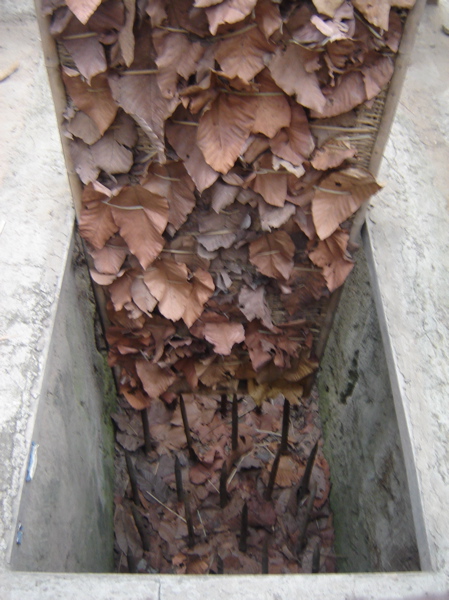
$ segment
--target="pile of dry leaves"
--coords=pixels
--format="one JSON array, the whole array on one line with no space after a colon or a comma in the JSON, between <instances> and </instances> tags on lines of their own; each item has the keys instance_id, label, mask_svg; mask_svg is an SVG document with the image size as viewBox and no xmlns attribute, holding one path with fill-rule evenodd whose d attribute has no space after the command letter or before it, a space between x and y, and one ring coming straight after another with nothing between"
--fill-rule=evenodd
<instances>
[{"instance_id":1,"label":"pile of dry leaves","mask_svg":"<svg viewBox=\"0 0 449 600\"><path fill-rule=\"evenodd\" d=\"M306 382L318 365L312 350L323 318L323 300L344 281L354 264L348 248L350 217L379 187L371 173L357 163L356 150L337 127L320 128L320 120L338 117L372 101L391 79L405 12L415 0L312 0L43 0L44 13L51 16L50 29L58 43L68 100L64 126L77 173L85 185L79 227L92 259L91 277L106 289L108 299L110 363L119 372L120 392L134 409L149 411L153 442L161 457L159 474L164 498L174 471L171 451L180 449L179 416L180 397L199 419L190 425L209 455L188 468L190 480L208 476L196 489L195 511L217 485L217 470L231 451L210 423L220 432L225 426L216 414L220 394L236 394L246 402L253 402L262 412L244 419L245 439L251 440L242 495L257 504L264 475L254 479L255 472L274 450L258 430L275 431L276 403L285 399L300 409ZM176 515L162 537L171 548L183 534L184 522ZM201 504L204 538L210 539L209 526L227 536L215 522L215 512ZM175 567L189 570L189 561L173 551ZM150 504L142 487L139 502L155 513L162 509ZM236 520L237 508L230 500L227 521ZM301 460L290 456L292 473L299 473ZM265 512L247 505L250 519ZM280 499L265 516L284 509ZM132 426L120 420L117 424L122 433ZM254 423L262 418L275 419L267 426ZM165 571L167 555L156 563ZM197 553L199 563L212 560ZM214 548L225 543L220 537ZM124 510L121 518L131 520Z\"/></svg>"}]
</instances>

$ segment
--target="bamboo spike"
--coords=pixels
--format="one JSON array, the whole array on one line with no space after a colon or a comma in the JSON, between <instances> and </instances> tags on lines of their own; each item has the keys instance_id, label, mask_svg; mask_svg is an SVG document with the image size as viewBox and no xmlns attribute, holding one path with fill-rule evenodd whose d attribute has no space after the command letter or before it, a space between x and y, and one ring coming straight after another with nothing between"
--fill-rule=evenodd
<instances>
[{"instance_id":1,"label":"bamboo spike","mask_svg":"<svg viewBox=\"0 0 449 600\"><path fill-rule=\"evenodd\" d=\"M281 455L281 450L282 446L280 444L273 462L272 468L270 473L268 485L265 491L265 499L269 501L272 497L273 490L278 469L280 461Z\"/></svg>"},{"instance_id":2,"label":"bamboo spike","mask_svg":"<svg viewBox=\"0 0 449 600\"><path fill-rule=\"evenodd\" d=\"M280 453L285 455L288 451L288 438L290 419L290 405L289 401L285 397L284 404L283 412L282 429L282 434L280 446Z\"/></svg>"},{"instance_id":3,"label":"bamboo spike","mask_svg":"<svg viewBox=\"0 0 449 600\"><path fill-rule=\"evenodd\" d=\"M227 414L227 400L228 402L227 394L223 393L222 395L221 393L221 400L220 411L223 419L224 418L225 418Z\"/></svg>"},{"instance_id":4,"label":"bamboo spike","mask_svg":"<svg viewBox=\"0 0 449 600\"><path fill-rule=\"evenodd\" d=\"M131 552L129 548L127 554L127 559L128 569L130 573L137 573L137 562L134 556Z\"/></svg>"},{"instance_id":5,"label":"bamboo spike","mask_svg":"<svg viewBox=\"0 0 449 600\"><path fill-rule=\"evenodd\" d=\"M241 521L241 525L239 545L239 551L243 553L247 553L247 548L248 526L248 508L246 500L242 508Z\"/></svg>"},{"instance_id":6,"label":"bamboo spike","mask_svg":"<svg viewBox=\"0 0 449 600\"><path fill-rule=\"evenodd\" d=\"M195 462L197 461L197 456L195 452L193 447L193 443L190 431L187 414L184 400L182 396L180 396L180 404L182 419L184 427L187 443L190 459Z\"/></svg>"},{"instance_id":7,"label":"bamboo spike","mask_svg":"<svg viewBox=\"0 0 449 600\"><path fill-rule=\"evenodd\" d=\"M269 572L269 568L268 547L268 536L266 536L264 540L262 551L262 574L268 574Z\"/></svg>"},{"instance_id":8,"label":"bamboo spike","mask_svg":"<svg viewBox=\"0 0 449 600\"><path fill-rule=\"evenodd\" d=\"M181 467L178 456L176 454L174 466L176 486L178 502L183 502L184 496L183 484L182 479L182 472Z\"/></svg>"},{"instance_id":9,"label":"bamboo spike","mask_svg":"<svg viewBox=\"0 0 449 600\"><path fill-rule=\"evenodd\" d=\"M307 541L307 527L310 519L310 515L312 510L316 494L316 484L317 483L313 482L307 503L305 513L304 513L300 528L300 531L296 548L297 556L301 553L305 546Z\"/></svg>"},{"instance_id":10,"label":"bamboo spike","mask_svg":"<svg viewBox=\"0 0 449 600\"><path fill-rule=\"evenodd\" d=\"M312 561L312 574L314 574L319 573L320 567L320 547L318 543L315 547L313 554Z\"/></svg>"},{"instance_id":11,"label":"bamboo spike","mask_svg":"<svg viewBox=\"0 0 449 600\"><path fill-rule=\"evenodd\" d=\"M148 412L146 408L140 411L141 415L144 437L144 442L145 442L144 446L146 455L150 454L152 447L149 425Z\"/></svg>"},{"instance_id":12,"label":"bamboo spike","mask_svg":"<svg viewBox=\"0 0 449 600\"><path fill-rule=\"evenodd\" d=\"M221 575L224 574L224 567L223 560L218 554L217 561L217 574Z\"/></svg>"},{"instance_id":13,"label":"bamboo spike","mask_svg":"<svg viewBox=\"0 0 449 600\"><path fill-rule=\"evenodd\" d=\"M238 449L238 412L237 395L234 394L232 402L232 450L235 451Z\"/></svg>"},{"instance_id":14,"label":"bamboo spike","mask_svg":"<svg viewBox=\"0 0 449 600\"><path fill-rule=\"evenodd\" d=\"M220 476L220 484L219 488L220 490L220 506L222 509L226 507L229 498L227 490L227 474L228 476L226 462L224 462L222 468Z\"/></svg>"},{"instance_id":15,"label":"bamboo spike","mask_svg":"<svg viewBox=\"0 0 449 600\"><path fill-rule=\"evenodd\" d=\"M142 542L142 546L144 551L150 551L150 539L149 535L144 526L142 516L135 505L133 503L132 507L132 512L135 524L139 534Z\"/></svg>"},{"instance_id":16,"label":"bamboo spike","mask_svg":"<svg viewBox=\"0 0 449 600\"><path fill-rule=\"evenodd\" d=\"M140 505L139 493L138 492L137 478L135 468L130 457L129 453L125 451L125 456L126 464L131 485L132 490L132 494L133 500L136 505Z\"/></svg>"},{"instance_id":17,"label":"bamboo spike","mask_svg":"<svg viewBox=\"0 0 449 600\"><path fill-rule=\"evenodd\" d=\"M188 534L188 547L191 548L195 545L194 534L194 530L191 511L190 508L190 504L189 499L187 494L185 494L184 499L185 517L187 526Z\"/></svg>"},{"instance_id":18,"label":"bamboo spike","mask_svg":"<svg viewBox=\"0 0 449 600\"><path fill-rule=\"evenodd\" d=\"M297 493L297 506L299 504L309 488L310 478L318 447L318 440L314 446L308 458L305 470L300 482Z\"/></svg>"}]
</instances>

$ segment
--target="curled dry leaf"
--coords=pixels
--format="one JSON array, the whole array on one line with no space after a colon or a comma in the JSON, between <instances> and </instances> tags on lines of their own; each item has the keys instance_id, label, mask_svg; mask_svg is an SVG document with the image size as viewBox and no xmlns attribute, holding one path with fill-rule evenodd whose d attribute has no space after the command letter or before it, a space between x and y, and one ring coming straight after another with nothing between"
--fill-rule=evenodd
<instances>
[{"instance_id":1,"label":"curled dry leaf","mask_svg":"<svg viewBox=\"0 0 449 600\"><path fill-rule=\"evenodd\" d=\"M113 218L111 208L108 204L110 193L108 189L96 182L95 185L91 183L84 188L82 199L82 206L79 221L79 227L80 235L96 248L101 249L105 244L119 229Z\"/></svg>"},{"instance_id":2,"label":"curled dry leaf","mask_svg":"<svg viewBox=\"0 0 449 600\"><path fill-rule=\"evenodd\" d=\"M159 255L164 245L162 234L166 227L168 220L168 202L164 199L151 193L140 185L126 187L115 197L111 201L111 209L114 221L119 228L121 237L126 241L130 250L138 259L144 269L148 267Z\"/></svg>"},{"instance_id":3,"label":"curled dry leaf","mask_svg":"<svg viewBox=\"0 0 449 600\"><path fill-rule=\"evenodd\" d=\"M254 290L246 286L243 286L238 297L239 308L249 322L258 319L269 329L273 328L271 313L265 299L265 289L262 285Z\"/></svg>"},{"instance_id":4,"label":"curled dry leaf","mask_svg":"<svg viewBox=\"0 0 449 600\"><path fill-rule=\"evenodd\" d=\"M230 170L239 156L250 133L254 122L257 99L252 97L241 97L237 95L221 93L206 112L202 116L200 120L197 135L197 143L203 154L205 160L214 170L224 174Z\"/></svg>"},{"instance_id":5,"label":"curled dry leaf","mask_svg":"<svg viewBox=\"0 0 449 600\"><path fill-rule=\"evenodd\" d=\"M167 368L162 368L156 364L143 359L136 360L136 370L145 391L150 398L156 398L165 392L176 379L174 372Z\"/></svg>"},{"instance_id":6,"label":"curled dry leaf","mask_svg":"<svg viewBox=\"0 0 449 600\"><path fill-rule=\"evenodd\" d=\"M301 106L296 105L291 108L291 121L290 126L279 132L270 142L272 153L296 166L301 166L310 155L315 147L313 137L310 131L306 114Z\"/></svg>"},{"instance_id":7,"label":"curled dry leaf","mask_svg":"<svg viewBox=\"0 0 449 600\"><path fill-rule=\"evenodd\" d=\"M369 171L361 167L350 167L333 173L323 179L315 189L315 193L312 203L312 216L318 236L323 240L333 233L341 223L351 216L364 202L381 188Z\"/></svg>"},{"instance_id":8,"label":"curled dry leaf","mask_svg":"<svg viewBox=\"0 0 449 600\"><path fill-rule=\"evenodd\" d=\"M349 111L363 103L366 99L366 92L363 77L360 72L351 72L342 75L338 80L335 87L330 87L323 90L326 98L325 105L318 111L312 109L311 118L325 118L340 115Z\"/></svg>"},{"instance_id":9,"label":"curled dry leaf","mask_svg":"<svg viewBox=\"0 0 449 600\"><path fill-rule=\"evenodd\" d=\"M316 73L307 71L306 63L313 58L314 53L295 44L290 44L285 51L278 49L268 66L272 76L277 85L289 95L295 95L297 102L301 105L319 112L323 110L326 104L326 100L321 91Z\"/></svg>"},{"instance_id":10,"label":"curled dry leaf","mask_svg":"<svg viewBox=\"0 0 449 600\"><path fill-rule=\"evenodd\" d=\"M387 56L381 56L373 59L374 61L366 62L362 68L362 72L363 76L367 100L374 99L390 81L394 71L394 64L392 58Z\"/></svg>"},{"instance_id":11,"label":"curled dry leaf","mask_svg":"<svg viewBox=\"0 0 449 600\"><path fill-rule=\"evenodd\" d=\"M105 274L112 274L116 275L120 270L127 255L128 250L124 241L119 238L111 238L102 249L98 249L94 248L88 250L93 259L95 268L98 272Z\"/></svg>"},{"instance_id":12,"label":"curled dry leaf","mask_svg":"<svg viewBox=\"0 0 449 600\"><path fill-rule=\"evenodd\" d=\"M337 230L327 239L319 242L317 248L309 253L309 257L312 262L323 269L323 274L328 288L331 292L341 286L353 268L354 264L352 259L347 252L347 244L349 239L349 235L341 230Z\"/></svg>"},{"instance_id":13,"label":"curled dry leaf","mask_svg":"<svg viewBox=\"0 0 449 600\"><path fill-rule=\"evenodd\" d=\"M254 122L251 131L254 133L261 133L270 138L274 137L279 130L290 125L291 117L290 105L279 87L274 83L267 70L265 70L257 76L256 81L258 85L260 94L257 98L257 103Z\"/></svg>"},{"instance_id":14,"label":"curled dry leaf","mask_svg":"<svg viewBox=\"0 0 449 600\"><path fill-rule=\"evenodd\" d=\"M389 22L389 15L391 6L395 6L403 8L412 8L414 5L416 0L379 0L375 2L368 0L353 0L353 4L356 9L359 10L368 21L377 27L384 30L388 30Z\"/></svg>"},{"instance_id":15,"label":"curled dry leaf","mask_svg":"<svg viewBox=\"0 0 449 600\"><path fill-rule=\"evenodd\" d=\"M255 19L261 31L262 31L268 40L282 25L282 19L278 4L274 3L270 0L259 0L256 6L255 13Z\"/></svg>"},{"instance_id":16,"label":"curled dry leaf","mask_svg":"<svg viewBox=\"0 0 449 600\"><path fill-rule=\"evenodd\" d=\"M310 163L315 169L324 171L329 169L333 169L341 165L346 159L354 157L356 153L356 149L351 146L349 140L339 139L329 139L319 148L315 151Z\"/></svg>"},{"instance_id":17,"label":"curled dry leaf","mask_svg":"<svg viewBox=\"0 0 449 600\"><path fill-rule=\"evenodd\" d=\"M67 131L74 136L82 139L87 144L93 144L101 138L101 134L96 124L87 114L82 111L77 111L74 117L68 123L66 127Z\"/></svg>"},{"instance_id":18,"label":"curled dry leaf","mask_svg":"<svg viewBox=\"0 0 449 600\"><path fill-rule=\"evenodd\" d=\"M63 68L62 77L65 85L76 107L86 113L95 123L102 136L115 119L118 108L112 96L106 75L99 75L93 78L89 86L79 75L68 74Z\"/></svg>"},{"instance_id":19,"label":"curled dry leaf","mask_svg":"<svg viewBox=\"0 0 449 600\"><path fill-rule=\"evenodd\" d=\"M128 67L134 62L135 40L133 30L136 13L136 0L124 0L125 12L126 16L124 25L119 32L119 46L126 66Z\"/></svg>"},{"instance_id":20,"label":"curled dry leaf","mask_svg":"<svg viewBox=\"0 0 449 600\"><path fill-rule=\"evenodd\" d=\"M258 0L224 0L217 5L206 9L207 19L208 19L210 32L215 35L219 26L226 23L232 24L243 20L254 8Z\"/></svg>"},{"instance_id":21,"label":"curled dry leaf","mask_svg":"<svg viewBox=\"0 0 449 600\"><path fill-rule=\"evenodd\" d=\"M221 323L206 323L203 330L205 339L214 346L214 350L217 354L226 355L224 356L230 355L234 344L243 342L245 338L245 333L242 323L223 322Z\"/></svg>"},{"instance_id":22,"label":"curled dry leaf","mask_svg":"<svg viewBox=\"0 0 449 600\"><path fill-rule=\"evenodd\" d=\"M157 304L157 300L151 293L148 288L140 277L136 277L132 282L130 290L132 300L138 308L149 316L152 316L152 313Z\"/></svg>"},{"instance_id":23,"label":"curled dry leaf","mask_svg":"<svg viewBox=\"0 0 449 600\"><path fill-rule=\"evenodd\" d=\"M93 77L107 70L107 63L104 48L97 36L84 37L69 39L70 35L62 38L62 42L69 52L82 76L90 83ZM72 33L71 28L66 34Z\"/></svg>"},{"instance_id":24,"label":"curled dry leaf","mask_svg":"<svg viewBox=\"0 0 449 600\"><path fill-rule=\"evenodd\" d=\"M86 144L80 140L71 140L69 144L70 153L76 172L81 180L85 185L95 181L98 177L100 173L100 168L96 165L92 155L91 148Z\"/></svg>"},{"instance_id":25,"label":"curled dry leaf","mask_svg":"<svg viewBox=\"0 0 449 600\"><path fill-rule=\"evenodd\" d=\"M342 5L345 0L313 0L313 4L314 4L319 13L326 15L333 18L337 9Z\"/></svg>"},{"instance_id":26,"label":"curled dry leaf","mask_svg":"<svg viewBox=\"0 0 449 600\"><path fill-rule=\"evenodd\" d=\"M66 0L66 4L70 9L72 13L76 16L81 23L86 24L87 22L94 13L99 6L103 0Z\"/></svg>"},{"instance_id":27,"label":"curled dry leaf","mask_svg":"<svg viewBox=\"0 0 449 600\"><path fill-rule=\"evenodd\" d=\"M290 236L284 231L276 231L265 235L252 242L249 247L249 258L251 263L255 265L258 270L266 276L278 279L288 279L293 269L294 264L293 259L295 252L295 246Z\"/></svg>"}]
</instances>

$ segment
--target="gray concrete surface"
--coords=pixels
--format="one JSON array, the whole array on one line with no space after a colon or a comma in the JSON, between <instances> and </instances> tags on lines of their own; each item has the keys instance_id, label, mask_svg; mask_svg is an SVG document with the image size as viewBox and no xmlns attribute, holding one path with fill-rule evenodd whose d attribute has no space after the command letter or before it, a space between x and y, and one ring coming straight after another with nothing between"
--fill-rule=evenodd
<instances>
[{"instance_id":1,"label":"gray concrete surface","mask_svg":"<svg viewBox=\"0 0 449 600\"><path fill-rule=\"evenodd\" d=\"M331 477L331 506L334 514L335 542L338 570L347 572L420 570L419 560L402 449L382 341L365 257L362 248L356 255L356 265L345 285L319 371L318 384L324 439L324 451L329 461Z\"/></svg>"},{"instance_id":2,"label":"gray concrete surface","mask_svg":"<svg viewBox=\"0 0 449 600\"><path fill-rule=\"evenodd\" d=\"M447 309L447 176L448 81L445 60L448 39L440 34L440 7L429 5L423 22L394 127L383 172L392 181L379 198L369 217L369 255L401 436L421 565L425 572L401 573L206 578L183 576L140 576L11 572L8 552L13 542L27 460L62 281L70 248L73 217L69 190L31 2L14 3L0 0L2 19L0 35L0 67L5 70L16 60L20 68L0 85L0 144L3 160L0 164L0 244L2 267L0 306L0 387L0 598L10 599L71 598L170 600L181 595L193 600L204 598L287 599L444 600L449 598L448 419L446 410L448 334Z\"/></svg>"}]
</instances>

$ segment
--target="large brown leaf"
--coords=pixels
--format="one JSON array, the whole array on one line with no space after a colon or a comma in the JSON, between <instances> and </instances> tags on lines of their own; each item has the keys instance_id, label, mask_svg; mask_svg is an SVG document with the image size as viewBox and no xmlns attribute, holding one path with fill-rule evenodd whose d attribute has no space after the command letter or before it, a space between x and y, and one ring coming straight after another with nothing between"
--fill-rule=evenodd
<instances>
[{"instance_id":1,"label":"large brown leaf","mask_svg":"<svg viewBox=\"0 0 449 600\"><path fill-rule=\"evenodd\" d=\"M208 19L210 32L215 35L219 26L226 23L232 24L241 21L252 12L258 0L224 0L219 4L206 9L207 19Z\"/></svg>"},{"instance_id":2,"label":"large brown leaf","mask_svg":"<svg viewBox=\"0 0 449 600\"><path fill-rule=\"evenodd\" d=\"M264 70L257 76L256 80L261 94L258 99L254 122L252 128L252 133L261 133L265 135L269 138L273 138L279 130L290 125L291 119L291 112L289 103L282 91L274 82L269 74L268 70Z\"/></svg>"},{"instance_id":3,"label":"large brown leaf","mask_svg":"<svg viewBox=\"0 0 449 600\"><path fill-rule=\"evenodd\" d=\"M63 68L62 75L64 83L73 102L78 109L81 110L91 117L102 135L114 121L118 108L112 96L106 75L99 75L93 78L89 86L79 75L69 75Z\"/></svg>"},{"instance_id":4,"label":"large brown leaf","mask_svg":"<svg viewBox=\"0 0 449 600\"><path fill-rule=\"evenodd\" d=\"M101 133L92 118L82 111L77 111L74 117L67 123L66 128L68 132L74 136L82 139L87 144L93 144L101 138Z\"/></svg>"},{"instance_id":5,"label":"large brown leaf","mask_svg":"<svg viewBox=\"0 0 449 600\"><path fill-rule=\"evenodd\" d=\"M242 33L223 40L219 42L215 54L215 58L220 65L222 72L229 78L239 77L243 81L248 82L256 76L259 72L263 70L270 54L274 52L276 48L275 45L267 41L265 37L257 27L247 31L245 27Z\"/></svg>"},{"instance_id":6,"label":"large brown leaf","mask_svg":"<svg viewBox=\"0 0 449 600\"><path fill-rule=\"evenodd\" d=\"M138 259L144 270L158 257L164 245L164 239L161 235L165 229L168 221L168 204L166 200L151 193L140 185L126 187L115 197L111 201L111 207L113 218L120 230L120 234L127 243L130 250Z\"/></svg>"},{"instance_id":7,"label":"large brown leaf","mask_svg":"<svg viewBox=\"0 0 449 600\"><path fill-rule=\"evenodd\" d=\"M239 192L239 188L235 186L228 185L220 181L216 181L210 189L211 201L211 207L216 213L220 213L224 209L229 206L232 205Z\"/></svg>"},{"instance_id":8,"label":"large brown leaf","mask_svg":"<svg viewBox=\"0 0 449 600\"><path fill-rule=\"evenodd\" d=\"M380 92L390 81L394 71L394 64L392 58L387 56L381 56L375 58L373 61L367 62L363 65L362 70L366 93L367 100L370 100L377 96Z\"/></svg>"},{"instance_id":9,"label":"large brown leaf","mask_svg":"<svg viewBox=\"0 0 449 600\"><path fill-rule=\"evenodd\" d=\"M159 88L156 75L141 75L121 76L114 74L108 78L114 99L121 108L136 120L148 136L157 152L160 162L165 162L165 150L164 129L165 121L174 111L178 103L177 99L168 100L163 97Z\"/></svg>"},{"instance_id":10,"label":"large brown leaf","mask_svg":"<svg viewBox=\"0 0 449 600\"><path fill-rule=\"evenodd\" d=\"M123 145L119 143L116 138L115 131L112 130L107 132L100 140L91 146L91 151L94 164L102 170L110 174L125 173L129 172L133 163L133 153Z\"/></svg>"},{"instance_id":11,"label":"large brown leaf","mask_svg":"<svg viewBox=\"0 0 449 600\"><path fill-rule=\"evenodd\" d=\"M243 286L238 297L239 308L249 322L250 322L258 318L267 328L272 329L273 325L271 317L271 313L265 299L265 289L262 285L254 290L246 286Z\"/></svg>"},{"instance_id":12,"label":"large brown leaf","mask_svg":"<svg viewBox=\"0 0 449 600\"><path fill-rule=\"evenodd\" d=\"M301 166L310 155L314 148L314 141L309 128L307 117L304 110L301 106L296 105L291 108L291 123L289 127L279 132L270 142L272 153L296 166Z\"/></svg>"},{"instance_id":13,"label":"large brown leaf","mask_svg":"<svg viewBox=\"0 0 449 600\"><path fill-rule=\"evenodd\" d=\"M237 95L222 93L218 97L200 119L197 135L197 143L203 154L205 160L214 170L224 174L228 172L234 164L241 152L249 136L254 122L257 99L252 97L241 97Z\"/></svg>"},{"instance_id":14,"label":"large brown leaf","mask_svg":"<svg viewBox=\"0 0 449 600\"><path fill-rule=\"evenodd\" d=\"M332 173L320 182L315 189L315 194L312 203L312 214L317 233L320 239L324 240L328 237L338 228L340 224L348 218L370 197L381 188L369 171L361 167L350 167L341 171Z\"/></svg>"},{"instance_id":15,"label":"large brown leaf","mask_svg":"<svg viewBox=\"0 0 449 600\"><path fill-rule=\"evenodd\" d=\"M295 252L295 247L293 242L289 235L284 231L276 231L265 235L252 242L249 247L249 258L251 263L255 265L258 270L266 276L278 279L288 279L293 269L294 263L293 259Z\"/></svg>"},{"instance_id":16,"label":"large brown leaf","mask_svg":"<svg viewBox=\"0 0 449 600\"><path fill-rule=\"evenodd\" d=\"M204 336L206 340L213 344L215 353L223 355L230 355L234 344L243 342L245 338L245 333L242 323L223 322L221 323L206 323L204 326Z\"/></svg>"},{"instance_id":17,"label":"large brown leaf","mask_svg":"<svg viewBox=\"0 0 449 600\"><path fill-rule=\"evenodd\" d=\"M80 235L96 248L101 249L109 239L118 231L118 227L113 218L111 208L107 203L109 199L110 192L99 183L91 184L84 188L82 200L82 207L79 222L79 227Z\"/></svg>"},{"instance_id":18,"label":"large brown leaf","mask_svg":"<svg viewBox=\"0 0 449 600\"><path fill-rule=\"evenodd\" d=\"M316 73L306 71L306 63L310 60L313 53L295 44L290 44L285 51L279 48L268 67L274 80L280 88L284 90L288 95L295 95L297 102L302 105L318 112L323 111L326 101L321 91Z\"/></svg>"},{"instance_id":19,"label":"large brown leaf","mask_svg":"<svg viewBox=\"0 0 449 600\"><path fill-rule=\"evenodd\" d=\"M324 171L326 170L335 168L341 165L346 159L351 158L356 154L356 149L351 146L348 140L340 139L328 139L320 148L316 150L310 162L315 169Z\"/></svg>"},{"instance_id":20,"label":"large brown leaf","mask_svg":"<svg viewBox=\"0 0 449 600\"><path fill-rule=\"evenodd\" d=\"M259 0L256 6L255 17L259 27L268 40L281 26L282 24L282 18L280 14L279 6L270 0Z\"/></svg>"},{"instance_id":21,"label":"large brown leaf","mask_svg":"<svg viewBox=\"0 0 449 600\"><path fill-rule=\"evenodd\" d=\"M416 0L377 0L375 3L370 0L353 0L354 7L361 12L370 23L386 31L388 31L390 7L395 6L403 8L412 8L414 5Z\"/></svg>"},{"instance_id":22,"label":"large brown leaf","mask_svg":"<svg viewBox=\"0 0 449 600\"><path fill-rule=\"evenodd\" d=\"M102 249L90 248L88 250L93 259L95 268L99 273L106 274L117 275L119 272L128 253L128 250L123 240L118 236L109 240Z\"/></svg>"},{"instance_id":23,"label":"large brown leaf","mask_svg":"<svg viewBox=\"0 0 449 600\"><path fill-rule=\"evenodd\" d=\"M167 368L162 368L156 364L150 362L143 359L136 361L136 370L145 391L150 398L156 398L165 392L176 379L174 372Z\"/></svg>"},{"instance_id":24,"label":"large brown leaf","mask_svg":"<svg viewBox=\"0 0 449 600\"><path fill-rule=\"evenodd\" d=\"M255 178L251 183L251 187L264 198L267 203L273 206L280 207L284 206L287 195L287 173L283 169L275 173L272 166L272 158L269 154L262 157L257 167L257 174Z\"/></svg>"},{"instance_id":25,"label":"large brown leaf","mask_svg":"<svg viewBox=\"0 0 449 600\"><path fill-rule=\"evenodd\" d=\"M66 4L75 15L81 23L86 24L89 19L100 5L103 0L66 0Z\"/></svg>"},{"instance_id":26,"label":"large brown leaf","mask_svg":"<svg viewBox=\"0 0 449 600\"><path fill-rule=\"evenodd\" d=\"M203 307L212 295L215 289L212 277L208 272L201 269L197 269L190 281L190 296L186 305L182 318L188 327L191 327L195 321L199 318L203 311Z\"/></svg>"},{"instance_id":27,"label":"large brown leaf","mask_svg":"<svg viewBox=\"0 0 449 600\"><path fill-rule=\"evenodd\" d=\"M336 116L347 112L366 101L366 94L363 77L360 72L351 72L343 75L339 78L335 87L330 87L324 90L326 101L324 105L321 109L311 111L311 118L323 118Z\"/></svg>"},{"instance_id":28,"label":"large brown leaf","mask_svg":"<svg viewBox=\"0 0 449 600\"><path fill-rule=\"evenodd\" d=\"M331 292L342 285L354 266L352 259L347 252L347 246L349 234L339 229L333 233L330 237L323 241L319 242L317 248L309 253L309 257L312 262L323 269L323 274L328 288Z\"/></svg>"},{"instance_id":29,"label":"large brown leaf","mask_svg":"<svg viewBox=\"0 0 449 600\"><path fill-rule=\"evenodd\" d=\"M72 57L81 75L90 83L93 77L106 71L107 67L106 57L103 45L99 41L98 36L89 36L91 37L77 38L73 39L63 38L63 43Z\"/></svg>"},{"instance_id":30,"label":"large brown leaf","mask_svg":"<svg viewBox=\"0 0 449 600\"><path fill-rule=\"evenodd\" d=\"M326 15L332 18L335 14L336 10L343 4L344 0L313 0L313 4L314 4L319 13Z\"/></svg>"},{"instance_id":31,"label":"large brown leaf","mask_svg":"<svg viewBox=\"0 0 449 600\"><path fill-rule=\"evenodd\" d=\"M196 124L190 125L175 123L168 121L166 127L166 134L169 142L176 152L180 159L184 160L184 166L200 192L210 187L217 179L219 174L207 164L201 151L196 143L197 129Z\"/></svg>"},{"instance_id":32,"label":"large brown leaf","mask_svg":"<svg viewBox=\"0 0 449 600\"><path fill-rule=\"evenodd\" d=\"M75 170L81 180L84 184L88 184L97 180L101 169L96 165L91 152L91 147L80 140L70 140L69 147L71 156Z\"/></svg>"},{"instance_id":33,"label":"large brown leaf","mask_svg":"<svg viewBox=\"0 0 449 600\"><path fill-rule=\"evenodd\" d=\"M163 96L170 99L176 95L179 76L187 80L196 70L197 64L204 53L205 49L199 42L191 42L186 35L181 33L165 32L160 30L155 32L152 37L157 53L156 63L158 68L157 80Z\"/></svg>"}]
</instances>

